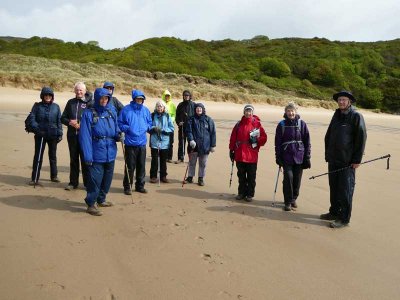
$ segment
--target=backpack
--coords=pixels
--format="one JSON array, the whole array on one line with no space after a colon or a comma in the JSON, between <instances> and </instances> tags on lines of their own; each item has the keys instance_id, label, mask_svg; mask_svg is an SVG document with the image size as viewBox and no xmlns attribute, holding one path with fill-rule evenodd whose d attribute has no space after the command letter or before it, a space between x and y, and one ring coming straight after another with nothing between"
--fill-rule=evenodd
<instances>
[{"instance_id":1,"label":"backpack","mask_svg":"<svg viewBox=\"0 0 400 300\"><path fill-rule=\"evenodd\" d=\"M33 128L31 123L30 120L32 113L33 112L35 112L38 104L38 102L35 102L30 113L29 113L24 122L25 124L25 131L28 133L34 133L34 128Z\"/></svg>"},{"instance_id":2,"label":"backpack","mask_svg":"<svg viewBox=\"0 0 400 300\"><path fill-rule=\"evenodd\" d=\"M297 121L295 126L287 126L285 124L285 120L280 121L281 128L282 132L282 136L284 135L285 129L287 127L296 127L297 130L301 132L301 120L300 117Z\"/></svg>"},{"instance_id":3,"label":"backpack","mask_svg":"<svg viewBox=\"0 0 400 300\"><path fill-rule=\"evenodd\" d=\"M94 107L91 107L90 110L92 111L93 117L93 121L91 125L92 128L96 125L99 119L100 118L113 118L111 119L115 120L115 116L114 115L111 111L110 109L106 109L107 113L108 111L109 116L107 117L100 117L97 112Z\"/></svg>"}]
</instances>

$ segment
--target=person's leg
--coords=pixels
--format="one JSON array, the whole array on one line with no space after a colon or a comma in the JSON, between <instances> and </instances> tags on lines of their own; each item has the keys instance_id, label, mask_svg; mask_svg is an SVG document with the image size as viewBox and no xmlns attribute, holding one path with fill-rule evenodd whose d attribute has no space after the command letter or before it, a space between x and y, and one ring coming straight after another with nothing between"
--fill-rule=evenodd
<instances>
[{"instance_id":1,"label":"person's leg","mask_svg":"<svg viewBox=\"0 0 400 300\"><path fill-rule=\"evenodd\" d=\"M184 151L185 144L185 140L183 130L183 126L179 126L178 129L178 160L183 161L184 161L184 155L185 149Z\"/></svg>"},{"instance_id":2,"label":"person's leg","mask_svg":"<svg viewBox=\"0 0 400 300\"><path fill-rule=\"evenodd\" d=\"M248 183L247 190L246 194L247 198L253 198L255 193L256 181L256 175L257 167L257 163L250 163L248 164L247 165L247 179Z\"/></svg>"},{"instance_id":3,"label":"person's leg","mask_svg":"<svg viewBox=\"0 0 400 300\"><path fill-rule=\"evenodd\" d=\"M103 178L104 171L103 164L94 162L93 165L88 167L87 187L86 186L87 195L85 199L86 204L90 207L94 205L99 195L101 185Z\"/></svg>"},{"instance_id":4,"label":"person's leg","mask_svg":"<svg viewBox=\"0 0 400 300\"><path fill-rule=\"evenodd\" d=\"M238 189L238 195L241 196L245 197L246 196L247 188L247 180L246 165L247 163L240 162L236 162L237 171L238 181L239 182Z\"/></svg>"},{"instance_id":5,"label":"person's leg","mask_svg":"<svg viewBox=\"0 0 400 300\"><path fill-rule=\"evenodd\" d=\"M57 139L51 139L47 141L48 145L48 152L50 168L50 178L53 179L57 179L58 174L57 163L57 158L56 154L57 150Z\"/></svg>"},{"instance_id":6,"label":"person's leg","mask_svg":"<svg viewBox=\"0 0 400 300\"><path fill-rule=\"evenodd\" d=\"M35 145L35 152L33 160L33 166L32 170L31 179L33 181L38 181L40 177L40 172L42 165L43 158L43 154L45 149L46 140L43 138L35 135L34 137Z\"/></svg>"},{"instance_id":7,"label":"person's leg","mask_svg":"<svg viewBox=\"0 0 400 300\"><path fill-rule=\"evenodd\" d=\"M355 169L349 168L342 171L338 172L338 188L339 192L337 198L340 204L339 218L342 222L346 224L350 222L352 207L352 202L355 184Z\"/></svg>"},{"instance_id":8,"label":"person's leg","mask_svg":"<svg viewBox=\"0 0 400 300\"><path fill-rule=\"evenodd\" d=\"M284 202L285 206L286 206L290 205L293 201L293 165L286 165L286 163L283 167L283 186Z\"/></svg>"},{"instance_id":9,"label":"person's leg","mask_svg":"<svg viewBox=\"0 0 400 300\"><path fill-rule=\"evenodd\" d=\"M127 175L126 168L124 168L124 173L123 186L125 191L127 190L131 190L131 188L130 184L133 185L133 176L136 164L136 157L134 149L134 147L130 146L125 146L125 161L128 171L129 175L128 173Z\"/></svg>"},{"instance_id":10,"label":"person's leg","mask_svg":"<svg viewBox=\"0 0 400 300\"><path fill-rule=\"evenodd\" d=\"M170 132L172 133L169 133L169 144L168 151L167 160L172 160L173 156L173 152L174 136L174 132Z\"/></svg>"},{"instance_id":11,"label":"person's leg","mask_svg":"<svg viewBox=\"0 0 400 300\"><path fill-rule=\"evenodd\" d=\"M340 204L338 199L339 191L339 186L338 173L341 173L339 172L329 173L328 175L330 191L330 204L329 213L333 216L338 216L339 214L340 208ZM336 166L332 164L328 164L328 172L332 172L338 168Z\"/></svg>"},{"instance_id":12,"label":"person's leg","mask_svg":"<svg viewBox=\"0 0 400 300\"><path fill-rule=\"evenodd\" d=\"M73 185L71 186L76 187L79 185L79 156L78 141L77 136L67 136L70 158L70 178L69 185Z\"/></svg>"},{"instance_id":13,"label":"person's leg","mask_svg":"<svg viewBox=\"0 0 400 300\"><path fill-rule=\"evenodd\" d=\"M85 162L82 149L81 148L79 142L78 143L78 147L80 162L82 171L82 175L83 185L86 187L88 179L88 167L85 163Z\"/></svg>"},{"instance_id":14,"label":"person's leg","mask_svg":"<svg viewBox=\"0 0 400 300\"><path fill-rule=\"evenodd\" d=\"M300 189L303 170L302 166L299 164L295 164L297 165L293 165L293 199L292 203L294 203L297 199L298 198Z\"/></svg>"},{"instance_id":15,"label":"person's leg","mask_svg":"<svg viewBox=\"0 0 400 300\"><path fill-rule=\"evenodd\" d=\"M151 161L150 174L150 178L157 178L158 168L158 149L154 148L151 148Z\"/></svg>"},{"instance_id":16,"label":"person's leg","mask_svg":"<svg viewBox=\"0 0 400 300\"><path fill-rule=\"evenodd\" d=\"M145 172L146 152L146 146L142 146L138 147L135 147L136 157L136 178L135 187L136 191L139 191L144 190L145 180Z\"/></svg>"},{"instance_id":17,"label":"person's leg","mask_svg":"<svg viewBox=\"0 0 400 300\"><path fill-rule=\"evenodd\" d=\"M206 173L206 167L208 158L208 154L204 154L199 156L199 164L198 177L200 178L204 178Z\"/></svg>"},{"instance_id":18,"label":"person's leg","mask_svg":"<svg viewBox=\"0 0 400 300\"><path fill-rule=\"evenodd\" d=\"M162 178L166 178L167 174L167 161L169 153L169 149L160 149L160 177Z\"/></svg>"},{"instance_id":19,"label":"person's leg","mask_svg":"<svg viewBox=\"0 0 400 300\"><path fill-rule=\"evenodd\" d=\"M97 199L97 203L101 204L105 202L106 200L106 196L108 193L112 182L113 176L114 171L115 161L111 161L113 162L104 163L102 164L103 170L103 176L101 184L99 193Z\"/></svg>"},{"instance_id":20,"label":"person's leg","mask_svg":"<svg viewBox=\"0 0 400 300\"><path fill-rule=\"evenodd\" d=\"M189 160L188 177L194 178L193 177L195 176L196 166L198 155L198 153L196 152L191 152L189 155Z\"/></svg>"}]
</instances>

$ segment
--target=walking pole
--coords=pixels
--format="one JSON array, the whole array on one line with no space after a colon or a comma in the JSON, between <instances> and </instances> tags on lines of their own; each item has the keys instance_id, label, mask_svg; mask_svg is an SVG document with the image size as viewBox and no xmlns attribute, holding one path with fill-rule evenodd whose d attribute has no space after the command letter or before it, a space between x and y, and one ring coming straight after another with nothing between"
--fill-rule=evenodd
<instances>
[{"instance_id":1,"label":"walking pole","mask_svg":"<svg viewBox=\"0 0 400 300\"><path fill-rule=\"evenodd\" d=\"M124 161L125 169L127 174L129 186L130 186L131 196L132 204L134 204L133 196L132 185L132 184L130 180L130 176L128 167L126 161L125 147L123 141L121 141L122 149L123 149Z\"/></svg>"},{"instance_id":2,"label":"walking pole","mask_svg":"<svg viewBox=\"0 0 400 300\"><path fill-rule=\"evenodd\" d=\"M383 159L387 159L387 169L389 169L389 161L391 156L392 155L389 154L373 159L360 163L360 165L363 164L369 163L378 160ZM351 168L351 164L350 166L345 167L321 174L315 176L311 176L309 179L309 180L314 179L321 176L327 175L329 174L338 172Z\"/></svg>"},{"instance_id":3,"label":"walking pole","mask_svg":"<svg viewBox=\"0 0 400 300\"><path fill-rule=\"evenodd\" d=\"M231 171L230 176L229 189L231 187L233 172L234 164L234 160L232 160Z\"/></svg>"},{"instance_id":4,"label":"walking pole","mask_svg":"<svg viewBox=\"0 0 400 300\"><path fill-rule=\"evenodd\" d=\"M158 187L160 187L161 176L161 172L160 157L160 141L158 144L158 174L159 172L158 181Z\"/></svg>"},{"instance_id":5,"label":"walking pole","mask_svg":"<svg viewBox=\"0 0 400 300\"><path fill-rule=\"evenodd\" d=\"M190 153L188 153L189 161L188 161L184 177L183 176L182 187L182 189L185 183L185 179L187 175L190 161Z\"/></svg>"},{"instance_id":6,"label":"walking pole","mask_svg":"<svg viewBox=\"0 0 400 300\"><path fill-rule=\"evenodd\" d=\"M278 172L277 174L275 186L273 198L272 206L275 206L275 198L278 184L279 176L281 170L281 166L278 167Z\"/></svg>"},{"instance_id":7,"label":"walking pole","mask_svg":"<svg viewBox=\"0 0 400 300\"><path fill-rule=\"evenodd\" d=\"M38 181L38 177L39 165L41 161L41 157L42 151L43 142L44 138L42 137L41 136L41 141L40 148L37 161L36 174L35 172L34 188L35 188Z\"/></svg>"}]
</instances>

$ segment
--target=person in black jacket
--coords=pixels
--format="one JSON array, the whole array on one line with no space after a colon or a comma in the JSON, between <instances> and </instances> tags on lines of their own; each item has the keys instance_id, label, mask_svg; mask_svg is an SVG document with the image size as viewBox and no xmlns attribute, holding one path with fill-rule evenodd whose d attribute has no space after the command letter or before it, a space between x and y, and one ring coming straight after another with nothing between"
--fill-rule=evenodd
<instances>
[{"instance_id":1,"label":"person in black jacket","mask_svg":"<svg viewBox=\"0 0 400 300\"><path fill-rule=\"evenodd\" d=\"M66 190L70 190L78 188L79 182L79 164L81 164L83 181L84 186L86 187L88 172L88 167L84 164L83 155L79 143L79 132L81 116L84 110L93 106L93 101L89 100L85 97L86 87L83 82L77 82L74 87L75 94L75 98L69 99L61 116L61 122L68 127L67 134L67 138L70 156L70 176L69 183L65 189Z\"/></svg>"},{"instance_id":2,"label":"person in black jacket","mask_svg":"<svg viewBox=\"0 0 400 300\"><path fill-rule=\"evenodd\" d=\"M120 112L124 106L117 98L113 96L114 91L115 89L115 85L111 82L106 81L103 85L103 88L105 88L109 90L111 96L110 99L110 105L114 106L118 116L120 113Z\"/></svg>"},{"instance_id":3,"label":"person in black jacket","mask_svg":"<svg viewBox=\"0 0 400 300\"><path fill-rule=\"evenodd\" d=\"M194 110L195 104L192 100L192 96L189 90L185 90L183 93L183 101L178 104L176 111L176 116L175 120L178 126L178 161L175 163L183 162L185 154L185 129L188 119L193 116L195 112Z\"/></svg>"},{"instance_id":4,"label":"person in black jacket","mask_svg":"<svg viewBox=\"0 0 400 300\"><path fill-rule=\"evenodd\" d=\"M33 167L31 177L30 185L36 185L40 177L40 172L46 143L48 146L48 151L50 166L50 178L52 182L60 182L57 176L58 175L57 164L57 158L56 154L57 150L57 143L61 141L63 133L62 126L60 119L61 115L59 104L54 103L54 91L49 87L43 87L40 94L41 102L35 103L29 116L29 122L35 134L34 136L35 144L35 152L33 160Z\"/></svg>"},{"instance_id":5,"label":"person in black jacket","mask_svg":"<svg viewBox=\"0 0 400 300\"><path fill-rule=\"evenodd\" d=\"M329 212L319 217L324 220L334 220L329 226L333 228L340 228L348 225L350 221L352 206L352 201L355 184L355 169L359 167L362 160L367 138L366 128L363 117L360 113L356 111L352 105L356 100L354 96L348 91L342 91L333 95L333 99L337 101L338 107L333 116L328 128L325 138L325 159L328 163L330 194L330 207ZM336 172L334 171L345 167L343 170Z\"/></svg>"}]
</instances>

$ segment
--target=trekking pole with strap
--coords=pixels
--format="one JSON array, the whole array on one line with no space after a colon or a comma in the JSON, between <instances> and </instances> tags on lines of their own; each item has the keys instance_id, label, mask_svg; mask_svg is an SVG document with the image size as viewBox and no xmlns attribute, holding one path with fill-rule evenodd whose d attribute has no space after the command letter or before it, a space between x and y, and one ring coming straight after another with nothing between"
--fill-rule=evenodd
<instances>
[{"instance_id":1,"label":"trekking pole with strap","mask_svg":"<svg viewBox=\"0 0 400 300\"><path fill-rule=\"evenodd\" d=\"M41 138L40 149L38 155L36 170L35 174L34 187L35 188L38 181L38 177L39 165L41 161L42 152L43 142L44 138L42 136Z\"/></svg>"},{"instance_id":2,"label":"trekking pole with strap","mask_svg":"<svg viewBox=\"0 0 400 300\"><path fill-rule=\"evenodd\" d=\"M127 174L129 186L130 188L132 204L134 204L133 196L132 185L130 178L129 170L126 162L126 156L125 147L123 141L121 141L122 148L123 150L124 160L125 170Z\"/></svg>"},{"instance_id":3,"label":"trekking pole with strap","mask_svg":"<svg viewBox=\"0 0 400 300\"><path fill-rule=\"evenodd\" d=\"M158 187L160 187L161 177L161 169L160 160L161 162L160 157L160 141L158 144L158 174L159 172L158 181Z\"/></svg>"},{"instance_id":4,"label":"trekking pole with strap","mask_svg":"<svg viewBox=\"0 0 400 300\"><path fill-rule=\"evenodd\" d=\"M274 192L273 197L272 207L273 206L275 206L275 200L276 194L278 183L280 173L281 169L281 166L278 166L278 170L276 179Z\"/></svg>"},{"instance_id":5,"label":"trekking pole with strap","mask_svg":"<svg viewBox=\"0 0 400 300\"><path fill-rule=\"evenodd\" d=\"M188 171L190 160L190 151L188 154L188 160L189 160L187 164L186 170L183 178L182 185L182 189L185 183L185 178L187 177Z\"/></svg>"},{"instance_id":6,"label":"trekking pole with strap","mask_svg":"<svg viewBox=\"0 0 400 300\"><path fill-rule=\"evenodd\" d=\"M232 160L231 171L230 176L229 189L231 186L233 174L234 162L234 161L235 160Z\"/></svg>"},{"instance_id":7,"label":"trekking pole with strap","mask_svg":"<svg viewBox=\"0 0 400 300\"><path fill-rule=\"evenodd\" d=\"M310 177L309 180L326 175L338 172L351 168L351 164L350 166L345 167L321 174L313 176ZM389 161L391 156L392 155L389 154L373 159L360 163L360 165L363 164L369 163L374 161L383 159L387 159L387 168L385 169L389 169Z\"/></svg>"}]
</instances>

